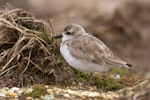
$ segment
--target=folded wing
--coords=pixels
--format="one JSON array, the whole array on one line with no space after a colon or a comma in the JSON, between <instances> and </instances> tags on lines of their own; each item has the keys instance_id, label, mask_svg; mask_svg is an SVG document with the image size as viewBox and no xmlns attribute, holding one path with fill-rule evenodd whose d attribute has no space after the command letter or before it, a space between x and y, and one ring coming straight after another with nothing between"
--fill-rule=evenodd
<instances>
[{"instance_id":1,"label":"folded wing","mask_svg":"<svg viewBox=\"0 0 150 100\"><path fill-rule=\"evenodd\" d=\"M76 58L81 60L85 62L89 62L98 64L103 65L103 64L107 64L115 66L119 66L128 67L127 62L125 62L119 59L114 57L112 52L111 51L103 42L91 35L86 35L82 37L78 37L73 40L73 41L68 43L68 48L73 56Z\"/></svg>"}]
</instances>

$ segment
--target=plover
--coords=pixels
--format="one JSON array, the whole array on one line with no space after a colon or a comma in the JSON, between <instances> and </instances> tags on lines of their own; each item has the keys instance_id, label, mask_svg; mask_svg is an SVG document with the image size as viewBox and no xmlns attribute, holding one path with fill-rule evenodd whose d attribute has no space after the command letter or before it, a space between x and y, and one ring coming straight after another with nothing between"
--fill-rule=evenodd
<instances>
[{"instance_id":1,"label":"plover","mask_svg":"<svg viewBox=\"0 0 150 100\"><path fill-rule=\"evenodd\" d=\"M91 77L93 72L104 72L114 67L118 67L127 68L132 66L132 65L126 62L121 60L114 56L112 52L102 41L90 34L86 32L82 26L77 24L70 24L65 27L62 33L62 34L56 36L53 38L62 38L62 41L60 47L60 51L62 55L68 64L74 68L82 72L89 73L90 73ZM91 81L91 78L90 79Z\"/></svg>"}]
</instances>

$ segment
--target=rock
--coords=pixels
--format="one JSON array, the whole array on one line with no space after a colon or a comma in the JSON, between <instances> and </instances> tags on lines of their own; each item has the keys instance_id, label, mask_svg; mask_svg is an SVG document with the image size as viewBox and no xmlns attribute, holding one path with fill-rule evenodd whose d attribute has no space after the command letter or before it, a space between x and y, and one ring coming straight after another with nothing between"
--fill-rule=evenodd
<instances>
[{"instance_id":1,"label":"rock","mask_svg":"<svg viewBox=\"0 0 150 100\"><path fill-rule=\"evenodd\" d=\"M97 92L91 92L87 95L90 97L98 97L100 94Z\"/></svg>"},{"instance_id":2,"label":"rock","mask_svg":"<svg viewBox=\"0 0 150 100\"><path fill-rule=\"evenodd\" d=\"M17 91L17 92L21 89L17 87L13 87L8 91L13 91L13 92Z\"/></svg>"},{"instance_id":3,"label":"rock","mask_svg":"<svg viewBox=\"0 0 150 100\"><path fill-rule=\"evenodd\" d=\"M54 100L54 96L55 98L54 94L50 94L52 95L45 95L43 99L44 100Z\"/></svg>"},{"instance_id":4,"label":"rock","mask_svg":"<svg viewBox=\"0 0 150 100\"><path fill-rule=\"evenodd\" d=\"M54 93L52 89L47 89L47 93L51 94L55 94Z\"/></svg>"},{"instance_id":5,"label":"rock","mask_svg":"<svg viewBox=\"0 0 150 100\"><path fill-rule=\"evenodd\" d=\"M33 100L33 98L31 97L26 97L26 100Z\"/></svg>"},{"instance_id":6,"label":"rock","mask_svg":"<svg viewBox=\"0 0 150 100\"><path fill-rule=\"evenodd\" d=\"M17 93L11 92L10 91L6 94L11 98L18 98L18 97Z\"/></svg>"},{"instance_id":7,"label":"rock","mask_svg":"<svg viewBox=\"0 0 150 100\"><path fill-rule=\"evenodd\" d=\"M65 96L63 97L70 98L70 95L66 93L61 95Z\"/></svg>"},{"instance_id":8,"label":"rock","mask_svg":"<svg viewBox=\"0 0 150 100\"><path fill-rule=\"evenodd\" d=\"M7 91L3 89L2 89L0 93L5 94L7 94Z\"/></svg>"},{"instance_id":9,"label":"rock","mask_svg":"<svg viewBox=\"0 0 150 100\"><path fill-rule=\"evenodd\" d=\"M25 92L24 90L25 94L32 93L33 89L31 88L26 89Z\"/></svg>"},{"instance_id":10,"label":"rock","mask_svg":"<svg viewBox=\"0 0 150 100\"><path fill-rule=\"evenodd\" d=\"M6 95L1 93L0 92L0 97L6 97Z\"/></svg>"},{"instance_id":11,"label":"rock","mask_svg":"<svg viewBox=\"0 0 150 100\"><path fill-rule=\"evenodd\" d=\"M118 80L119 79L121 78L119 74L116 74L114 78Z\"/></svg>"}]
</instances>

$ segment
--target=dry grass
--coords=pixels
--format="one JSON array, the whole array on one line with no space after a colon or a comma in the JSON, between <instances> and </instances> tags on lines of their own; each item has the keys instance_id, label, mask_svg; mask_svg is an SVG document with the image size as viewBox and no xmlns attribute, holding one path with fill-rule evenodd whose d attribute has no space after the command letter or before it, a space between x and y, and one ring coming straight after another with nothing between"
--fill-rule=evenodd
<instances>
[{"instance_id":1,"label":"dry grass","mask_svg":"<svg viewBox=\"0 0 150 100\"><path fill-rule=\"evenodd\" d=\"M61 58L58 47L52 38L53 34L52 31L52 26L50 21L49 19L49 24L41 20L36 19L31 13L24 11L21 9L14 9L10 10L1 10L0 13L0 65L0 76L4 81L4 77L7 78L13 77L16 75L17 82L19 80L18 86L19 85L24 85L25 83L28 84L32 83L36 78L39 79L45 77L44 79L48 79L49 83L53 83L57 80L59 80L57 78L65 76L66 75L62 75L65 68L59 66L62 65ZM41 80L40 81L38 79L39 84Z\"/></svg>"}]
</instances>

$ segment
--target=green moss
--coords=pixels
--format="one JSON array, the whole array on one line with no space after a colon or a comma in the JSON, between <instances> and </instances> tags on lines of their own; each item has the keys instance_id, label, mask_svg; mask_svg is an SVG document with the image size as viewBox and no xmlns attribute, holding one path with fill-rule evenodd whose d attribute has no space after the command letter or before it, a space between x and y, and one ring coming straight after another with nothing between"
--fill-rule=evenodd
<instances>
[{"instance_id":1,"label":"green moss","mask_svg":"<svg viewBox=\"0 0 150 100\"><path fill-rule=\"evenodd\" d=\"M109 70L108 73L109 74L118 74L122 76L126 74L126 71L124 69L118 68L113 68Z\"/></svg>"},{"instance_id":2,"label":"green moss","mask_svg":"<svg viewBox=\"0 0 150 100\"><path fill-rule=\"evenodd\" d=\"M119 81L121 80L118 80L110 78L103 78L97 75L93 75L93 79L92 77L93 81L93 84L97 85L96 86L101 88L105 90L116 90L121 88L125 86L125 84L123 84Z\"/></svg>"},{"instance_id":3,"label":"green moss","mask_svg":"<svg viewBox=\"0 0 150 100\"><path fill-rule=\"evenodd\" d=\"M33 98L38 98L45 94L46 92L46 90L44 86L42 85L35 85L34 84L32 93L28 93L27 96L29 96Z\"/></svg>"},{"instance_id":4,"label":"green moss","mask_svg":"<svg viewBox=\"0 0 150 100\"><path fill-rule=\"evenodd\" d=\"M89 78L91 76L88 74L84 73L77 70L76 71L76 76L77 80L83 82L84 80Z\"/></svg>"},{"instance_id":5,"label":"green moss","mask_svg":"<svg viewBox=\"0 0 150 100\"><path fill-rule=\"evenodd\" d=\"M127 84L127 83L120 79L121 80L117 80L113 78L107 77L105 78L103 77L99 74L95 74L97 73L93 74L92 79L91 85L94 85L104 90L117 90L122 88L128 85ZM75 71L76 73L76 80L80 82L84 82L84 80L89 80L90 76L89 74L84 73L77 70ZM122 69L118 69L114 68L110 70L110 72L109 70L107 74L118 74L122 76L126 75L126 71Z\"/></svg>"}]
</instances>

